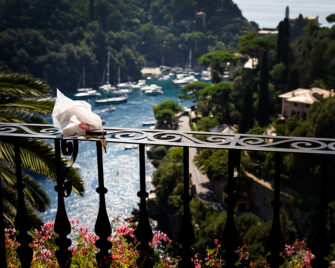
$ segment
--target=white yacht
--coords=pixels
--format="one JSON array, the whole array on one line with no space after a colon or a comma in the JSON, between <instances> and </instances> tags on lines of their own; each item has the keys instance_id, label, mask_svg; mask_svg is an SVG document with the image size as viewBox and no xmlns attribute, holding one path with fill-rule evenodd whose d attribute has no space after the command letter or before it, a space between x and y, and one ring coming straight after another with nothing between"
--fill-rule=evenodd
<instances>
[{"instance_id":1,"label":"white yacht","mask_svg":"<svg viewBox=\"0 0 335 268\"><path fill-rule=\"evenodd\" d=\"M186 76L179 79L178 78L173 80L174 83L181 86L186 85L186 84L198 81L198 79L193 75L188 75L190 76Z\"/></svg>"},{"instance_id":2,"label":"white yacht","mask_svg":"<svg viewBox=\"0 0 335 268\"><path fill-rule=\"evenodd\" d=\"M78 98L84 98L97 97L102 95L95 90L89 90L87 91L80 92L75 94L74 96Z\"/></svg>"},{"instance_id":3,"label":"white yacht","mask_svg":"<svg viewBox=\"0 0 335 268\"><path fill-rule=\"evenodd\" d=\"M95 104L99 105L100 104L114 104L126 102L128 98L127 96L119 96L121 97L116 97L101 99L96 100L95 103Z\"/></svg>"},{"instance_id":4,"label":"white yacht","mask_svg":"<svg viewBox=\"0 0 335 268\"><path fill-rule=\"evenodd\" d=\"M146 85L142 87L141 88L142 91L153 90L161 90L162 88L162 87L155 84L150 84L152 85Z\"/></svg>"}]
</instances>

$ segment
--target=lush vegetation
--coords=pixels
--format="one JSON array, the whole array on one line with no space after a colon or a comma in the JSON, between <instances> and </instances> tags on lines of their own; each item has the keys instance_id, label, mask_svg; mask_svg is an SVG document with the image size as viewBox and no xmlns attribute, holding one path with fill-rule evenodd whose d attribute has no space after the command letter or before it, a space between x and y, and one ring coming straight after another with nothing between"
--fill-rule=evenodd
<instances>
[{"instance_id":1,"label":"lush vegetation","mask_svg":"<svg viewBox=\"0 0 335 268\"><path fill-rule=\"evenodd\" d=\"M119 0L115 1L101 0L67 0L55 1L3 0L0 5L0 71L28 73L43 79L53 87L58 87L64 91L76 87L83 67L86 66L86 81L89 86L97 86L101 81L107 59L107 48L111 53L111 80L115 82L117 78L117 71L120 66L122 79L127 81L136 79L140 77L140 69L145 65L176 65L185 66L189 52L191 48L195 65L197 58L211 49L216 48L218 43L227 48L235 47L241 33L252 29L252 25L243 18L239 9L231 0L215 1L185 0L172 1L152 0ZM205 12L204 16L196 13L200 11Z\"/></svg>"},{"instance_id":2,"label":"lush vegetation","mask_svg":"<svg viewBox=\"0 0 335 268\"><path fill-rule=\"evenodd\" d=\"M14 165L15 161L14 145L19 145L23 171L23 181L27 187L25 189L24 194L27 200L28 212L30 216L30 220L33 226L38 226L42 223L37 213L45 211L50 202L47 195L38 182L37 176L43 176L43 178L51 178L56 181L56 165L53 147L45 141L25 138L19 139L11 137L0 137L0 170L1 192L2 199L4 203L4 216L7 226L14 226L14 221L17 205L16 174ZM31 123L46 123L40 115L52 112L53 102L42 100L51 90L48 86L41 81L28 75L10 74L0 73L0 122ZM74 169L69 169L68 178L71 182L76 193L80 195L84 194L84 188L82 180ZM62 163L65 168L65 161Z\"/></svg>"},{"instance_id":3,"label":"lush vegetation","mask_svg":"<svg viewBox=\"0 0 335 268\"><path fill-rule=\"evenodd\" d=\"M221 124L234 124L239 132L261 134L271 128L279 135L286 135L320 137L334 137L335 125L333 121L335 117L333 113L335 98L328 98L314 104L310 107L306 118L289 118L285 120L276 120L281 108L277 96L282 93L301 87L307 88L318 87L330 90L335 87L334 78L334 28L321 28L313 21L295 26L294 42L291 37L292 27L286 18L278 25L279 33L277 37L259 37L252 31L241 37L237 48L238 54L221 47L219 51L208 53L199 58L199 64L212 67L212 85L197 81L182 88L185 94L179 97L193 99L196 103L193 108L195 116L192 122L193 129L206 131ZM300 213L308 214L308 218L295 220L294 225L285 212L281 218L285 240L293 242L297 234L302 235L310 244L315 234L317 206L319 198L319 191L321 168L320 158L298 155L286 155L283 160L282 183L289 189L297 192L290 197L293 206L297 207ZM177 149L170 149L162 160L154 176L154 184L158 190L157 203L165 206L171 215L180 213L182 182L181 151ZM195 247L204 254L207 245L213 245L212 238L222 235L226 214L212 211L196 201L191 201L192 212L197 237ZM254 260L261 260L266 254L265 244L268 236L271 224L246 211L235 219L241 243L247 241ZM242 167L238 192L248 192L248 177L244 175L244 171L252 172L264 179L271 180L274 173L273 154L255 153L242 154ZM218 180L226 184L227 168L227 155L224 151L210 150L202 150L196 159L198 165L213 183ZM329 232L331 244L335 242L332 235L334 226L334 203L331 197L330 206ZM233 82L221 82L222 74L228 70L233 73ZM248 57L255 59L251 68L241 68ZM330 198L334 189L334 183L330 181L327 191ZM329 174L334 174L333 161L328 159ZM234 69L225 60L227 56L230 62L238 63ZM166 230L173 230L170 225ZM169 179L165 180L165 173Z\"/></svg>"}]
</instances>

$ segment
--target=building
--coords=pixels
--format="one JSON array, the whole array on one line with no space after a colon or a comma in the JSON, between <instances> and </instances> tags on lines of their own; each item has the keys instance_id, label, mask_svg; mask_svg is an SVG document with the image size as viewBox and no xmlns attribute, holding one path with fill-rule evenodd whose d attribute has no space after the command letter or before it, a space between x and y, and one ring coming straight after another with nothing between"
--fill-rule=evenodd
<instances>
[{"instance_id":1,"label":"building","mask_svg":"<svg viewBox=\"0 0 335 268\"><path fill-rule=\"evenodd\" d=\"M282 112L281 112L284 117L289 117L296 114L303 118L304 118L308 109L310 105L317 101L321 100L323 98L327 98L335 95L334 90L327 90L318 88L307 89L299 88L292 91L277 96L282 99Z\"/></svg>"}]
</instances>

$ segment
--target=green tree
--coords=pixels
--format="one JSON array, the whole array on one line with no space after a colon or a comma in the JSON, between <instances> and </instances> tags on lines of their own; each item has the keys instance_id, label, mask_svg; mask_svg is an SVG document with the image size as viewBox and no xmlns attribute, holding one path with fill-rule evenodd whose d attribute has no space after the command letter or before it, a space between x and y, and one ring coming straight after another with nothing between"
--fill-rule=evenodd
<instances>
[{"instance_id":1,"label":"green tree","mask_svg":"<svg viewBox=\"0 0 335 268\"><path fill-rule=\"evenodd\" d=\"M213 116L217 118L220 123L225 123L230 124L230 95L233 89L230 83L224 82L220 82L220 83L207 87L200 91L200 95L199 102L207 103L207 109L211 112ZM204 107L206 105L201 105Z\"/></svg>"},{"instance_id":2,"label":"green tree","mask_svg":"<svg viewBox=\"0 0 335 268\"><path fill-rule=\"evenodd\" d=\"M175 115L181 111L182 111L182 107L176 102L170 99L169 99L160 103L153 107L154 115L157 121L156 124L156 128L175 129L177 129L176 128L178 124L178 119Z\"/></svg>"},{"instance_id":3,"label":"green tree","mask_svg":"<svg viewBox=\"0 0 335 268\"><path fill-rule=\"evenodd\" d=\"M333 14L331 14L326 17L327 22L331 23L335 23L335 13Z\"/></svg>"},{"instance_id":4,"label":"green tree","mask_svg":"<svg viewBox=\"0 0 335 268\"><path fill-rule=\"evenodd\" d=\"M236 58L236 56L232 53L228 51L222 50L218 50L216 51L210 52L205 54L201 56L198 60L199 65L205 66L207 67L211 67L211 75L212 81L213 83L217 83L221 82L224 71L226 66L228 62L232 63Z\"/></svg>"},{"instance_id":5,"label":"green tree","mask_svg":"<svg viewBox=\"0 0 335 268\"><path fill-rule=\"evenodd\" d=\"M252 58L256 58L260 60L261 57L264 51L268 51L270 49L274 47L274 43L269 39L265 37L258 37L255 32L251 31L241 37L240 40L238 44L238 50L240 53L249 55Z\"/></svg>"},{"instance_id":6,"label":"green tree","mask_svg":"<svg viewBox=\"0 0 335 268\"><path fill-rule=\"evenodd\" d=\"M181 98L188 98L185 96L189 96L189 98L195 98L196 101L198 101L199 95L201 90L209 86L209 84L205 82L200 81L194 82L193 82L186 85L182 87L182 91L189 95L180 95Z\"/></svg>"},{"instance_id":7,"label":"green tree","mask_svg":"<svg viewBox=\"0 0 335 268\"><path fill-rule=\"evenodd\" d=\"M252 70L244 70L243 73L242 92L243 90L242 97L242 111L241 120L239 126L239 132L241 133L245 133L250 129L252 128L254 121L253 123L254 118L253 103L253 92L255 92L256 85L254 79L253 74L254 76L254 71Z\"/></svg>"},{"instance_id":8,"label":"green tree","mask_svg":"<svg viewBox=\"0 0 335 268\"><path fill-rule=\"evenodd\" d=\"M27 75L0 73L0 122L31 123L46 123L38 114L50 113L52 110L52 102L39 100L39 98L47 95L50 91L49 87L39 80ZM33 139L20 139L20 148L23 171L23 180L26 185L24 192L27 202L30 219L35 227L41 223L36 211L43 212L50 203L48 196L37 181L32 174L38 174L48 178L55 180L56 169L54 151L51 145L44 141ZM7 225L13 225L16 212L16 208L17 192L15 188L16 180L16 175L14 165L15 160L14 149L14 144L18 142L18 139L0 137L0 179L2 183L1 194L3 198L4 208L4 217ZM83 182L75 170L72 168L68 174L68 178L72 183L74 191L81 196L84 192L84 187ZM62 165L65 167L65 160Z\"/></svg>"}]
</instances>

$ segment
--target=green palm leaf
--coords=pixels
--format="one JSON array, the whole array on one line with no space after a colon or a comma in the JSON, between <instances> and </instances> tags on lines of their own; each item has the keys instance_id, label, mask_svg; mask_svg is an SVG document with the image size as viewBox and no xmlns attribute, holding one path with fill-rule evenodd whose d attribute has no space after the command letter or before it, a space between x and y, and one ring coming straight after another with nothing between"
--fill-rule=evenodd
<instances>
[{"instance_id":1,"label":"green palm leaf","mask_svg":"<svg viewBox=\"0 0 335 268\"><path fill-rule=\"evenodd\" d=\"M52 146L49 144L40 140L32 139L26 139L20 143L20 150L22 165L22 167L33 172L37 173L49 178L56 179L56 175L55 154ZM8 162L15 162L14 145L13 147L14 139L8 139L7 138L5 142L4 139L0 139L0 158ZM84 192L84 186L82 181L80 177L77 172L72 169L72 171L70 170L67 177L71 182L73 186L73 190L79 195L82 196ZM65 167L65 162L63 159L62 164L63 170Z\"/></svg>"},{"instance_id":2,"label":"green palm leaf","mask_svg":"<svg viewBox=\"0 0 335 268\"><path fill-rule=\"evenodd\" d=\"M20 100L13 102L8 103L0 104L0 112L9 112L7 111L14 112L23 112L28 111L36 113L44 114L51 113L53 109L54 102L50 101L39 101L35 99L26 99L24 100Z\"/></svg>"},{"instance_id":3,"label":"green palm leaf","mask_svg":"<svg viewBox=\"0 0 335 268\"><path fill-rule=\"evenodd\" d=\"M17 200L15 163L14 144L20 142L20 152L22 164L22 177L25 184L24 192L27 202L27 208L30 220L36 227L42 223L36 211L44 211L50 202L49 198L36 179L34 174L39 174L46 178L56 179L56 175L55 154L52 145L43 140L6 138L0 137L0 179L2 183L1 191L4 207L4 217L7 225L13 225L16 212ZM53 106L53 101L38 100L42 97L47 97L51 90L48 86L41 81L29 75L19 74L9 74L0 72L0 122L29 123L47 123L39 114L51 113ZM81 196L84 192L84 185L79 175L74 169L70 169L66 178L72 182L74 192ZM62 169L65 169L66 160L62 159Z\"/></svg>"},{"instance_id":4,"label":"green palm leaf","mask_svg":"<svg viewBox=\"0 0 335 268\"><path fill-rule=\"evenodd\" d=\"M50 88L40 80L32 77L32 76L24 74L16 74L0 73L0 95L14 97L18 98L34 96L39 97L44 96L52 91Z\"/></svg>"}]
</instances>

